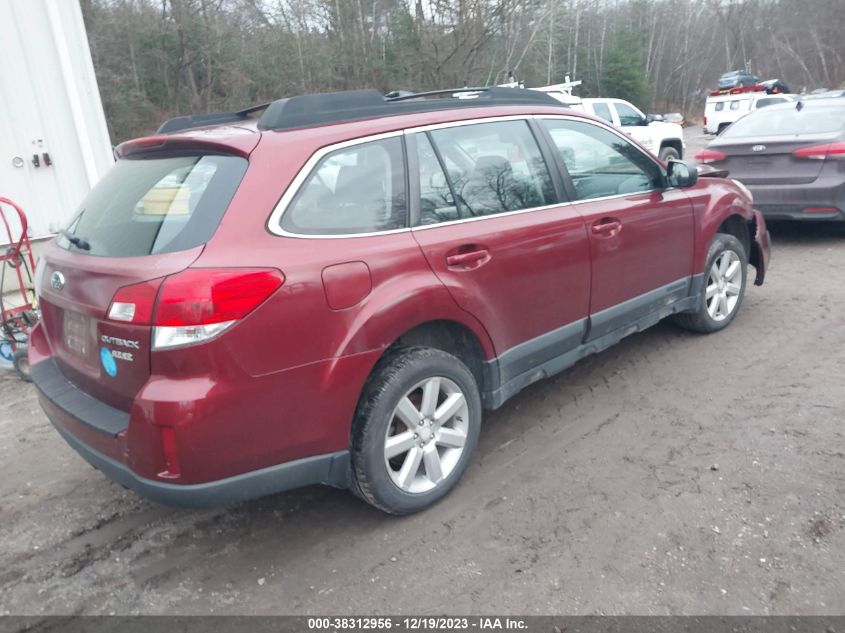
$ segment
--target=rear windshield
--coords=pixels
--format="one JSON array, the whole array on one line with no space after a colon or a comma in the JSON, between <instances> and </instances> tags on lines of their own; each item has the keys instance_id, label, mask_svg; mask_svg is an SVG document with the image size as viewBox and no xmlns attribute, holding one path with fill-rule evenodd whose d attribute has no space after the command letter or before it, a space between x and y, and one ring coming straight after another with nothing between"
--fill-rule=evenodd
<instances>
[{"instance_id":1,"label":"rear windshield","mask_svg":"<svg viewBox=\"0 0 845 633\"><path fill-rule=\"evenodd\" d=\"M247 168L247 160L241 157L217 155L180 155L163 157L142 157L119 160L87 196L67 230L80 240L73 243L65 236L60 236L58 242L62 247L93 255L113 257L129 257L186 250L207 242L215 231Z\"/></svg>"},{"instance_id":2,"label":"rear windshield","mask_svg":"<svg viewBox=\"0 0 845 633\"><path fill-rule=\"evenodd\" d=\"M805 107L798 111L795 107L781 108L766 108L752 113L740 119L727 128L722 135L723 138L739 138L763 136L786 136L790 135L831 133L845 130L845 105L841 107L832 106L828 107Z\"/></svg>"}]
</instances>

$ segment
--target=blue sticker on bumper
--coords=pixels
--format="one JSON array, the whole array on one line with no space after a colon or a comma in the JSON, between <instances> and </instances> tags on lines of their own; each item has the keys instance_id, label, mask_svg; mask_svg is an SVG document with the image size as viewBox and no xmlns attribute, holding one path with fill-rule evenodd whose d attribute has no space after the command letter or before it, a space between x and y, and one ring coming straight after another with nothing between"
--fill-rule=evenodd
<instances>
[{"instance_id":1,"label":"blue sticker on bumper","mask_svg":"<svg viewBox=\"0 0 845 633\"><path fill-rule=\"evenodd\" d=\"M108 348L101 348L100 355L101 362L105 371L108 375L113 377L117 375L117 364L111 352Z\"/></svg>"}]
</instances>

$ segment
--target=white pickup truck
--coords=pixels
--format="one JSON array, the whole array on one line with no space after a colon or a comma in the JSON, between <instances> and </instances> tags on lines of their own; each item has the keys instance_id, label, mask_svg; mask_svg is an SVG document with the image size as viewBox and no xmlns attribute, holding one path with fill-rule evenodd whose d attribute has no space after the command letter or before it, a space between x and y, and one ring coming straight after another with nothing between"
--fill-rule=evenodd
<instances>
[{"instance_id":1,"label":"white pickup truck","mask_svg":"<svg viewBox=\"0 0 845 633\"><path fill-rule=\"evenodd\" d=\"M577 85L567 79L567 83L533 89L545 92L574 109L579 110L606 120L643 145L662 160L677 159L683 158L685 146L682 127L677 124L663 121L653 115L647 116L629 102L620 99L606 98L579 98L571 94L571 85Z\"/></svg>"},{"instance_id":2,"label":"white pickup truck","mask_svg":"<svg viewBox=\"0 0 845 633\"><path fill-rule=\"evenodd\" d=\"M789 94L769 94L764 90L714 95L708 96L705 103L704 120L704 132L708 134L719 134L729 125L751 111L763 107L797 99L795 95Z\"/></svg>"}]
</instances>

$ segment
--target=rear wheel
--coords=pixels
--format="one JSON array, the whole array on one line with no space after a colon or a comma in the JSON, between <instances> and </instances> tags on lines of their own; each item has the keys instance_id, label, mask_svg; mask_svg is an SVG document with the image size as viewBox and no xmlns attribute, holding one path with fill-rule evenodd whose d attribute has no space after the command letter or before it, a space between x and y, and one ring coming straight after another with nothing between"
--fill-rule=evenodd
<instances>
[{"instance_id":1,"label":"rear wheel","mask_svg":"<svg viewBox=\"0 0 845 633\"><path fill-rule=\"evenodd\" d=\"M367 502L391 514L410 514L430 506L448 493L461 477L475 448L480 430L481 412L480 394L472 373L459 359L442 351L428 348L408 348L392 353L380 362L367 384L354 422L352 442L353 491Z\"/></svg>"},{"instance_id":2,"label":"rear wheel","mask_svg":"<svg viewBox=\"0 0 845 633\"><path fill-rule=\"evenodd\" d=\"M680 326L692 331L704 333L716 332L728 326L739 311L744 295L747 278L747 255L741 242L732 235L717 233L710 246L704 274L704 283L698 297L694 311L677 315L675 320Z\"/></svg>"},{"instance_id":3,"label":"rear wheel","mask_svg":"<svg viewBox=\"0 0 845 633\"><path fill-rule=\"evenodd\" d=\"M667 162L670 160L678 160L680 157L679 152L673 147L664 147L660 150L659 157L662 161Z\"/></svg>"},{"instance_id":4,"label":"rear wheel","mask_svg":"<svg viewBox=\"0 0 845 633\"><path fill-rule=\"evenodd\" d=\"M13 356L13 365L20 378L26 382L31 382L30 367L28 357L28 346L24 345L18 344Z\"/></svg>"}]
</instances>

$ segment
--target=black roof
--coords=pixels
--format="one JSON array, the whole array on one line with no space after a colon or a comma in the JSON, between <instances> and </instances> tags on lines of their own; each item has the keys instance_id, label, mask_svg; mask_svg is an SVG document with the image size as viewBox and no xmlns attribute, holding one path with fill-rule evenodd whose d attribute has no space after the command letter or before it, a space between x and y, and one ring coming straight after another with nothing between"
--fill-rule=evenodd
<instances>
[{"instance_id":1,"label":"black roof","mask_svg":"<svg viewBox=\"0 0 845 633\"><path fill-rule=\"evenodd\" d=\"M255 114L267 108L270 104L257 105L240 111L233 112L215 113L174 117L167 120L158 128L156 134L167 134L193 128L230 123L242 122L249 119Z\"/></svg>"},{"instance_id":2,"label":"black roof","mask_svg":"<svg viewBox=\"0 0 845 633\"><path fill-rule=\"evenodd\" d=\"M175 117L164 122L157 132L161 134L172 133L190 128L245 121L263 110L258 122L258 129L277 131L366 119L451 109L508 105L523 105L567 107L546 93L531 90L501 87L480 87L443 90L419 93L398 91L385 96L375 90L358 90L316 94L290 97L236 112Z\"/></svg>"}]
</instances>

